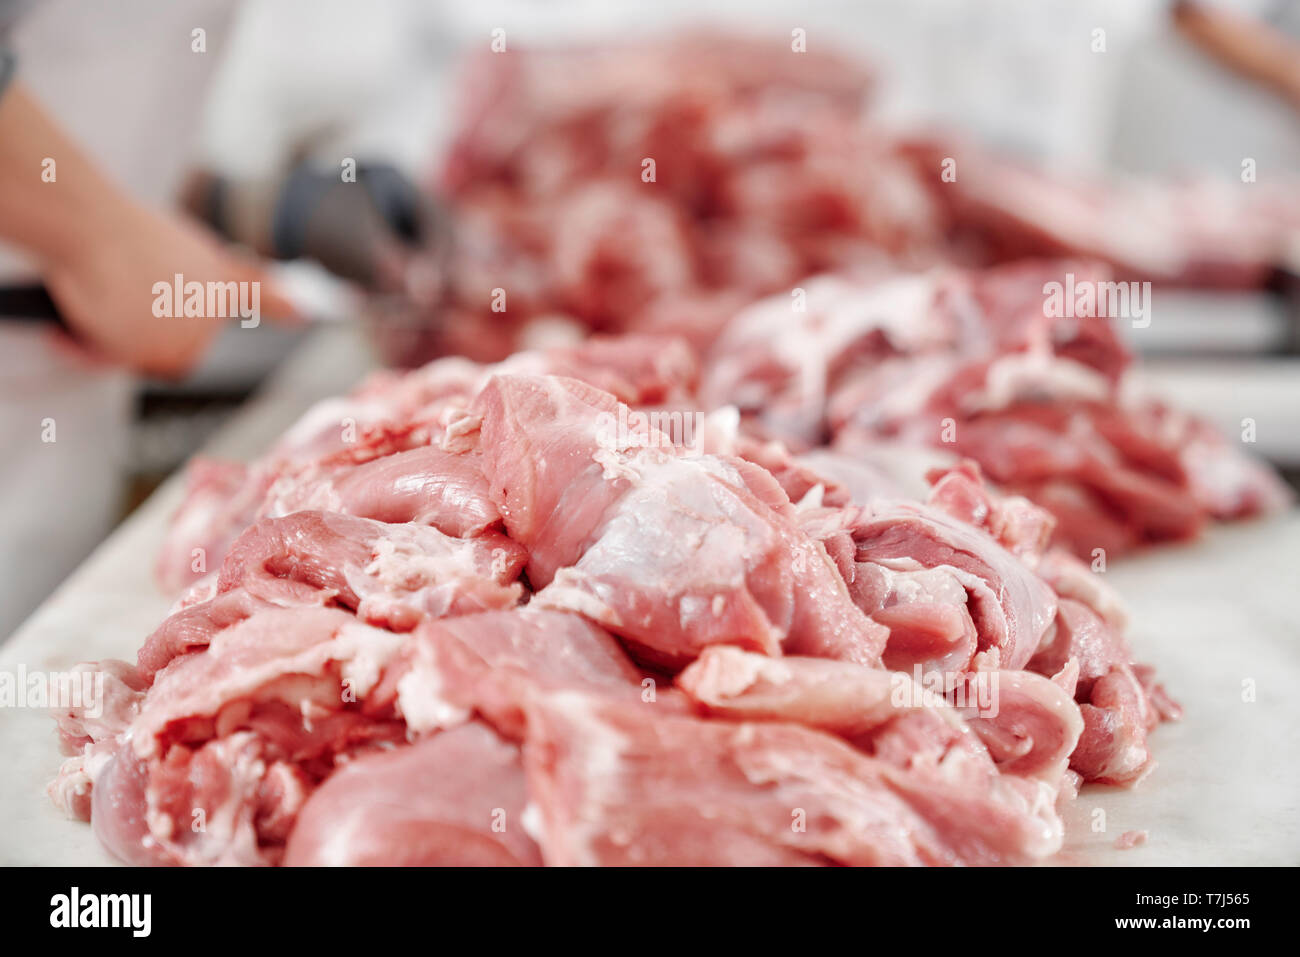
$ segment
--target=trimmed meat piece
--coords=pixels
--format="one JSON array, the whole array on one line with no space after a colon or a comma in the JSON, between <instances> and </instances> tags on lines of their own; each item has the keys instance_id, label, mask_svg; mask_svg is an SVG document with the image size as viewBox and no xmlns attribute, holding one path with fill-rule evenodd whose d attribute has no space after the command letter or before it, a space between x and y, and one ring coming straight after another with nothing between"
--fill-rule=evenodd
<instances>
[{"instance_id":1,"label":"trimmed meat piece","mask_svg":"<svg viewBox=\"0 0 1300 957\"><path fill-rule=\"evenodd\" d=\"M487 493L487 484L473 455L454 455L432 445L378 458L330 476L291 480L283 491L273 488L261 512L267 517L279 517L303 510L325 510L391 523L427 524L452 537L473 537L500 523L500 516Z\"/></svg>"},{"instance_id":2,"label":"trimmed meat piece","mask_svg":"<svg viewBox=\"0 0 1300 957\"><path fill-rule=\"evenodd\" d=\"M613 397L571 379L497 377L480 393L467 416L509 535L529 549L528 575L541 605L580 612L623 638L644 662L679 668L710 644L733 643L772 655L785 651L877 662L885 631L857 611L824 553L798 529L790 502L771 475L747 462L684 452L648 424L637 422L620 436L617 423L632 421Z\"/></svg>"},{"instance_id":3,"label":"trimmed meat piece","mask_svg":"<svg viewBox=\"0 0 1300 957\"><path fill-rule=\"evenodd\" d=\"M985 757L953 749L936 768L907 770L864 755L835 737L796 724L707 721L664 713L648 719L642 710L571 692L541 696L530 705L524 759L530 790L541 814L538 838L546 864L653 865L962 864L1023 862L1048 856L1061 846L1061 825L1052 808L1051 790L1038 783L999 775Z\"/></svg>"},{"instance_id":4,"label":"trimmed meat piece","mask_svg":"<svg viewBox=\"0 0 1300 957\"><path fill-rule=\"evenodd\" d=\"M1146 735L1166 716L1153 705L1145 686L1136 674L1128 647L1121 631L1100 617L1091 607L1073 599L1061 597L1053 630L1028 666L1032 671L1050 676L1072 663L1077 670L1076 699L1080 704L1085 726L1077 748L1071 758L1071 766L1087 780L1114 784L1130 784L1146 774L1154 766ZM1152 683L1151 692L1168 701L1162 689ZM1171 718L1176 716L1176 706L1167 713Z\"/></svg>"},{"instance_id":5,"label":"trimmed meat piece","mask_svg":"<svg viewBox=\"0 0 1300 957\"><path fill-rule=\"evenodd\" d=\"M851 574L850 593L862 609L881 622L881 613L901 632L905 646L891 666L908 670L914 663L930 670L1021 669L1034 652L1055 615L1055 594L1031 570L982 530L954 518L938 508L917 503L877 501L865 507L807 512L802 518L805 529L819 539L853 543L853 564L841 563L841 573ZM952 589L943 589L941 579L923 578L915 573L938 570L967 593L965 608L977 637L973 656L966 652L964 620L945 611L944 605L963 610ZM831 550L843 555L847 546L831 544ZM921 605L908 612L907 605Z\"/></svg>"},{"instance_id":6,"label":"trimmed meat piece","mask_svg":"<svg viewBox=\"0 0 1300 957\"><path fill-rule=\"evenodd\" d=\"M535 843L524 830L523 819L528 797L518 749L476 722L404 746L367 755L350 762L313 793L301 809L288 842L284 863L290 866L539 866L542 860Z\"/></svg>"},{"instance_id":7,"label":"trimmed meat piece","mask_svg":"<svg viewBox=\"0 0 1300 957\"><path fill-rule=\"evenodd\" d=\"M785 720L834 733L872 755L889 755L887 745L878 752L875 739L882 729L896 733L904 723L913 737L907 750L907 766L942 757L949 748L958 746L976 753L990 753L1001 772L1038 778L1055 788L1059 783L1084 726L1077 706L1060 687L1037 675L1013 671L984 672L981 690L963 688L963 706L955 708L941 695L903 673L864 668L850 663L798 657L769 659L732 648L712 647L678 677L678 683L706 713L734 720ZM928 730L930 741L920 738Z\"/></svg>"},{"instance_id":8,"label":"trimmed meat piece","mask_svg":"<svg viewBox=\"0 0 1300 957\"><path fill-rule=\"evenodd\" d=\"M644 678L610 633L575 614L531 606L514 610L481 613L427 623L416 630L402 656L385 675L386 687L376 691L376 698L392 693L411 732L423 733L460 724L476 712L505 737L523 739L523 701L533 688L556 689L574 688L632 703L642 700Z\"/></svg>"},{"instance_id":9,"label":"trimmed meat piece","mask_svg":"<svg viewBox=\"0 0 1300 957\"><path fill-rule=\"evenodd\" d=\"M965 735L966 746L981 747L961 718L942 695L924 688L904 673L864 667L850 662L792 656L774 659L725 646L710 647L677 677L677 683L704 714L739 721L779 721L796 723L834 734L872 755L877 731L900 718L923 714L935 719L922 724L934 730L934 740L926 747L915 749L908 757L928 753L937 758Z\"/></svg>"},{"instance_id":10,"label":"trimmed meat piece","mask_svg":"<svg viewBox=\"0 0 1300 957\"><path fill-rule=\"evenodd\" d=\"M525 558L522 548L499 533L490 531L471 539L452 538L430 527L408 524L388 524L331 512L303 511L282 518L264 519L249 528L232 546L222 566L213 598L178 609L147 639L137 658L143 675L151 676L178 654L205 645L216 631L227 628L265 607L336 604L352 610L365 622L406 632L425 619L516 606L523 595L517 580Z\"/></svg>"},{"instance_id":11,"label":"trimmed meat piece","mask_svg":"<svg viewBox=\"0 0 1300 957\"><path fill-rule=\"evenodd\" d=\"M367 699L387 665L409 638L362 624L345 611L322 608L270 608L214 636L206 652L179 657L159 673L127 728L92 745L84 768L91 779L91 821L97 835L113 854L133 864L271 864L278 860L298 809L317 782L326 776L341 757L404 739L406 729L387 707L367 708Z\"/></svg>"}]
</instances>

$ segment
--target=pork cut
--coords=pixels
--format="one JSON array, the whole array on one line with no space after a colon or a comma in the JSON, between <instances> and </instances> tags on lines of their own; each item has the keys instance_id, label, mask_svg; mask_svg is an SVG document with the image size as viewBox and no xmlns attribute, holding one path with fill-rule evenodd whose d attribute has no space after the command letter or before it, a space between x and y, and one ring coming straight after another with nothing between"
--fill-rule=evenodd
<instances>
[{"instance_id":1,"label":"pork cut","mask_svg":"<svg viewBox=\"0 0 1300 957\"><path fill-rule=\"evenodd\" d=\"M471 723L411 745L358 757L333 776L302 806L283 861L290 866L537 866L542 860L523 823L528 795L518 749L479 724Z\"/></svg>"},{"instance_id":2,"label":"pork cut","mask_svg":"<svg viewBox=\"0 0 1300 957\"><path fill-rule=\"evenodd\" d=\"M843 584L824 554L795 524L791 504L770 474L745 462L683 452L666 435L649 427L607 440L601 428L629 418L609 396L573 379L500 376L490 381L467 413L475 428L477 448L509 534L529 550L528 576L541 606L571 610L591 618L629 642L645 662L678 667L709 644L730 643L777 655L784 649L825 654L876 663L886 632L853 606Z\"/></svg>"},{"instance_id":3,"label":"pork cut","mask_svg":"<svg viewBox=\"0 0 1300 957\"><path fill-rule=\"evenodd\" d=\"M66 760L49 793L120 859L139 864L474 865L1017 864L1047 860L1063 845L1062 811L1082 783L1130 786L1154 769L1158 726L1181 710L1136 654L1123 605L1091 563L1134 548L1193 537L1209 522L1264 514L1290 500L1275 476L1202 422L1145 393L1117 322L1091 309L1060 317L1044 307L1048 282L1150 278L1162 283L1256 284L1275 259L1294 204L1222 202L1195 188L1073 186L970 146L897 138L864 112L870 74L825 50L774 60L756 43L697 36L478 59L441 185L458 221L440 316L399 360L452 352L410 371L386 370L312 409L251 464L197 461L159 561L160 579L181 598L140 650L137 661L82 664L105 675L102 709L74 708L57 715ZM961 149L961 177L939 186L938 160ZM497 289L509 291L508 311L489 311Z\"/></svg>"},{"instance_id":4,"label":"pork cut","mask_svg":"<svg viewBox=\"0 0 1300 957\"><path fill-rule=\"evenodd\" d=\"M1015 864L1049 857L1062 843L1060 809L1083 779L1128 784L1151 770L1149 731L1178 711L1147 669L1131 661L1119 601L1079 562L1050 544L1053 518L1026 500L989 490L973 462L934 472L926 502L898 496L898 483L840 450L803 455L747 431L738 412L701 416L692 442L642 411L681 411L692 366L622 353L611 340L583 355L612 369L600 378L653 404L632 407L587 381L529 371L547 363L534 355L488 369L458 363L366 385L372 404L394 389L401 409L440 408L435 421L375 420L365 444L281 473L259 509L287 511L254 520L229 546L216 572L190 589L140 651L138 665L103 663L106 709L60 714L61 742L70 753L50 793L70 815L90 819L98 837L116 857L141 864Z\"/></svg>"},{"instance_id":5,"label":"pork cut","mask_svg":"<svg viewBox=\"0 0 1300 957\"><path fill-rule=\"evenodd\" d=\"M563 865L800 865L829 863L863 865L1018 863L1046 855L1060 846L1061 830L1049 789L1035 782L999 774L986 756L952 748L932 766L906 769L864 754L834 736L795 723L710 721L669 714L648 721L641 711L569 691L541 697L532 706L524 766L541 817L538 839L548 862Z\"/></svg>"}]
</instances>

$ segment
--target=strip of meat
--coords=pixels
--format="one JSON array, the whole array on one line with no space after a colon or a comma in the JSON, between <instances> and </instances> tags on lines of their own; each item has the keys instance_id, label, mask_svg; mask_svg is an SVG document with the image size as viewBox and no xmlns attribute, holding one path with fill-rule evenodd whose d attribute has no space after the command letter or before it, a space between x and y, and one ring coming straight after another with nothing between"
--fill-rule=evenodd
<instances>
[{"instance_id":1,"label":"strip of meat","mask_svg":"<svg viewBox=\"0 0 1300 957\"><path fill-rule=\"evenodd\" d=\"M428 526L388 524L331 512L303 511L281 518L265 519L248 528L232 546L222 566L213 598L177 610L146 640L137 657L143 675L150 677L177 655L206 644L215 632L227 628L264 607L337 604L355 611L363 621L397 630L408 631L424 619L516 606L523 592L516 581L526 558L522 548L499 533L490 531L471 539L452 538Z\"/></svg>"},{"instance_id":2,"label":"strip of meat","mask_svg":"<svg viewBox=\"0 0 1300 957\"><path fill-rule=\"evenodd\" d=\"M279 857L297 809L315 784L330 772L339 756L405 739L405 728L388 707L367 708L367 700L387 665L409 638L362 624L345 611L323 608L272 608L215 635L207 651L178 658L159 673L152 687L138 699L138 712L125 729L96 743L101 758L86 768L93 784L91 819L97 835L115 855L134 863L274 863Z\"/></svg>"},{"instance_id":3,"label":"strip of meat","mask_svg":"<svg viewBox=\"0 0 1300 957\"><path fill-rule=\"evenodd\" d=\"M453 537L474 537L500 522L500 516L487 493L487 484L473 455L453 455L433 445L378 458L362 465L312 479L292 479L283 490L273 487L261 511L264 516L278 517L302 510L325 510L392 523L412 523L431 526Z\"/></svg>"},{"instance_id":4,"label":"strip of meat","mask_svg":"<svg viewBox=\"0 0 1300 957\"><path fill-rule=\"evenodd\" d=\"M302 807L288 842L284 863L293 866L536 866L542 861L535 843L524 830L523 819L528 796L518 748L502 740L481 724L471 723L408 745L358 758L333 775Z\"/></svg>"},{"instance_id":5,"label":"strip of meat","mask_svg":"<svg viewBox=\"0 0 1300 957\"><path fill-rule=\"evenodd\" d=\"M849 590L862 609L881 621L881 613L908 637L891 666L908 670L915 663L928 670L1021 669L1033 654L1055 613L1055 597L1050 588L1019 560L981 530L953 518L938 508L910 502L878 500L865 507L810 512L801 517L805 528L821 540L849 537L854 549L854 566L841 565L841 571L853 574ZM950 602L952 591L942 591L939 580L925 580L914 574L923 570L941 570L967 592L966 609L977 633L975 655L967 655L960 616L949 621L942 611L927 611L925 620L902 609L909 604L943 605Z\"/></svg>"},{"instance_id":6,"label":"strip of meat","mask_svg":"<svg viewBox=\"0 0 1300 957\"><path fill-rule=\"evenodd\" d=\"M524 761L530 789L540 813L539 841L546 864L655 865L939 864L1014 863L1043 858L1060 847L1061 825L1052 808L1052 789L1027 780L999 775L987 758L954 749L936 769L909 771L864 755L833 736L794 724L709 721L663 713L648 720L643 711L571 692L538 697L530 706Z\"/></svg>"},{"instance_id":7,"label":"strip of meat","mask_svg":"<svg viewBox=\"0 0 1300 957\"><path fill-rule=\"evenodd\" d=\"M523 739L523 701L533 689L576 689L607 695L625 702L639 702L647 690L656 691L609 633L578 615L531 606L519 609L463 616L421 625L400 659L389 669L376 697L395 694L397 706L412 733L425 733L459 724L476 712L504 736L516 740Z\"/></svg>"},{"instance_id":8,"label":"strip of meat","mask_svg":"<svg viewBox=\"0 0 1300 957\"><path fill-rule=\"evenodd\" d=\"M968 694L968 700L975 702L959 709L971 727L985 744L1002 773L1036 778L1058 788L1085 729L1085 721L1069 692L1049 678L1028 672L1001 670L972 680L983 679L988 689L991 706L980 700L984 687Z\"/></svg>"},{"instance_id":9,"label":"strip of meat","mask_svg":"<svg viewBox=\"0 0 1300 957\"><path fill-rule=\"evenodd\" d=\"M711 647L678 677L678 684L709 714L736 720L772 720L793 722L834 733L872 755L889 756L888 740L879 750L875 740L882 728L896 734L905 722L910 739L906 750L907 768L940 759L953 747L990 755L1003 773L1034 777L1058 788L1084 724L1070 695L1047 678L1019 671L1001 671L977 675L981 688L962 687L961 707L953 708L945 697L903 673L864 668L850 663L798 657L768 659L733 648Z\"/></svg>"},{"instance_id":10,"label":"strip of meat","mask_svg":"<svg viewBox=\"0 0 1300 957\"><path fill-rule=\"evenodd\" d=\"M792 722L832 733L874 755L873 736L881 727L903 716L926 712L937 720L926 723L936 731L933 746L912 751L912 758L926 751L937 759L964 735L968 746L980 747L956 710L940 695L919 685L904 673L868 668L849 662L793 656L774 659L725 646L707 648L700 657L677 677L677 683L704 713L732 720Z\"/></svg>"},{"instance_id":11,"label":"strip of meat","mask_svg":"<svg viewBox=\"0 0 1300 957\"><path fill-rule=\"evenodd\" d=\"M769 654L788 651L877 662L885 631L857 611L825 554L796 527L790 503L771 475L747 463L681 451L664 434L639 421L618 435L617 422L633 422L613 397L572 379L497 377L488 384L470 409L474 435L509 534L529 550L528 575L542 605L585 614L628 642L638 657L653 664L679 668L710 643L733 643Z\"/></svg>"},{"instance_id":12,"label":"strip of meat","mask_svg":"<svg viewBox=\"0 0 1300 957\"><path fill-rule=\"evenodd\" d=\"M1136 674L1124 635L1087 605L1062 596L1052 632L1027 667L1040 674L1053 674L1073 661L1079 671L1074 695L1081 706L1085 726L1077 749L1071 757L1071 765L1085 780L1124 785L1133 783L1150 771L1153 761L1147 742L1148 732L1159 723L1163 715L1149 700L1146 688Z\"/></svg>"}]
</instances>

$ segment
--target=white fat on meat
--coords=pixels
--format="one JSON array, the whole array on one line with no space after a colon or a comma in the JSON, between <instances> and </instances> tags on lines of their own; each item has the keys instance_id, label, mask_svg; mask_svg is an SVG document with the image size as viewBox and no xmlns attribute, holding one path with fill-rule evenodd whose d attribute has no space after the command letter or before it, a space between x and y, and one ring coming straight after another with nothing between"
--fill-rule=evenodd
<instances>
[{"instance_id":1,"label":"white fat on meat","mask_svg":"<svg viewBox=\"0 0 1300 957\"><path fill-rule=\"evenodd\" d=\"M215 636L205 653L179 658L159 674L128 734L137 755L143 760L160 755L168 729L179 721L216 720L224 708L234 703L243 708L269 701L282 701L299 711L308 699L334 711L341 707L340 680L355 682L348 686L359 700L369 693L384 666L408 640L403 636L362 624L345 612L332 609L269 609ZM331 664L338 665L339 675L329 674Z\"/></svg>"}]
</instances>

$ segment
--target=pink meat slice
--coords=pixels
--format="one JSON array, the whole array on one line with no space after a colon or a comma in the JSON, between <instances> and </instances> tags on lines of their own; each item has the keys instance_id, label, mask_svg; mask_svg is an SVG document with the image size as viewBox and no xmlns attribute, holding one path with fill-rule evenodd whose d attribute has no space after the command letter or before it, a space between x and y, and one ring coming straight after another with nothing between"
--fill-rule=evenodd
<instances>
[{"instance_id":1,"label":"pink meat slice","mask_svg":"<svg viewBox=\"0 0 1300 957\"><path fill-rule=\"evenodd\" d=\"M855 658L867 664L877 661L885 631L856 610L826 556L791 523L747 491L742 475L724 460L667 458L650 451L624 457L621 464L633 485L604 516L592 543L572 566L562 569L536 599L541 604L585 613L635 646L645 660L669 665L691 659L704 647L719 643L736 644L772 655L785 651Z\"/></svg>"},{"instance_id":2,"label":"pink meat slice","mask_svg":"<svg viewBox=\"0 0 1300 957\"><path fill-rule=\"evenodd\" d=\"M1162 688L1151 682L1149 688L1137 674L1121 631L1098 615L1094 609L1075 599L1062 597L1053 630L1027 667L1038 674L1054 674L1072 661L1079 672L1074 695L1079 703L1085 724L1079 744L1071 758L1071 766L1087 780L1123 785L1136 781L1150 770L1153 762L1147 741L1148 732L1164 718L1177 717L1177 706L1163 712L1151 699L1167 700Z\"/></svg>"},{"instance_id":3,"label":"pink meat slice","mask_svg":"<svg viewBox=\"0 0 1300 957\"><path fill-rule=\"evenodd\" d=\"M1002 773L1037 778L1054 787L1059 785L1085 730L1085 721L1070 692L1049 678L1028 672L1003 670L976 676L985 683L982 688L967 691L965 706L959 709L971 727L984 743Z\"/></svg>"},{"instance_id":4,"label":"pink meat slice","mask_svg":"<svg viewBox=\"0 0 1300 957\"><path fill-rule=\"evenodd\" d=\"M408 641L407 637L363 624L343 610L328 608L267 608L238 625L218 633L204 653L185 655L174 660L157 675L131 728L133 747L144 758L165 750L169 741L221 734L222 718L244 719L251 700L280 701L291 707L301 706L302 720L310 725L314 708L322 715L341 710L346 702L339 686L346 678L353 701L363 698L378 681L383 668ZM224 712L230 705L238 706L232 715Z\"/></svg>"},{"instance_id":5,"label":"pink meat slice","mask_svg":"<svg viewBox=\"0 0 1300 957\"><path fill-rule=\"evenodd\" d=\"M682 452L649 427L620 436L615 428L628 414L611 396L571 379L496 377L470 407L485 468L511 536L529 549L528 575L542 605L581 613L623 638L645 662L679 667L712 643L733 643L772 655L785 651L876 662L885 632L855 608L824 552L796 527L790 502L771 475L747 462Z\"/></svg>"},{"instance_id":6,"label":"pink meat slice","mask_svg":"<svg viewBox=\"0 0 1300 957\"><path fill-rule=\"evenodd\" d=\"M917 748L912 755L927 751L940 755L964 736L966 747L981 747L958 713L942 695L929 691L904 673L864 667L850 662L794 656L775 659L724 646L707 648L698 659L677 676L677 683L704 714L730 720L791 722L829 732L872 754L876 731L902 717L925 713L931 719L917 724L934 730L934 740L928 748Z\"/></svg>"},{"instance_id":7,"label":"pink meat slice","mask_svg":"<svg viewBox=\"0 0 1300 957\"><path fill-rule=\"evenodd\" d=\"M477 535L500 522L500 515L488 495L487 485L474 455L455 455L433 445L384 456L335 474L291 482L278 495L274 489L262 513L274 517L306 509L322 509L392 523L412 523L432 526L448 535L462 538Z\"/></svg>"},{"instance_id":8,"label":"pink meat slice","mask_svg":"<svg viewBox=\"0 0 1300 957\"><path fill-rule=\"evenodd\" d=\"M612 395L573 379L520 376L492 378L476 398L463 422L452 426L448 444L455 448L476 448L481 451L482 467L510 537L529 550L528 577L535 589L547 585L558 569L573 564L582 553L586 539L607 508L625 492L628 482L609 468L618 464L614 450L601 448L594 433L601 422L613 432L617 427L620 404ZM632 422L630 439L652 444L661 440L661 434Z\"/></svg>"},{"instance_id":9,"label":"pink meat slice","mask_svg":"<svg viewBox=\"0 0 1300 957\"><path fill-rule=\"evenodd\" d=\"M524 732L523 702L533 689L578 689L635 704L647 689L655 691L609 632L575 614L530 606L521 609L481 613L427 623L417 629L399 661L388 670L378 696L393 695L410 731L422 734L461 723L477 712L503 736L520 741Z\"/></svg>"},{"instance_id":10,"label":"pink meat slice","mask_svg":"<svg viewBox=\"0 0 1300 957\"><path fill-rule=\"evenodd\" d=\"M522 548L498 532L489 531L470 539L452 538L431 527L409 524L388 524L332 512L304 511L281 518L264 519L248 528L232 546L222 566L213 598L178 609L146 640L137 657L142 672L149 677L177 655L206 644L215 632L239 622L263 607L337 604L355 611L362 620L397 630L409 630L424 619L517 605L522 593L516 582L526 556Z\"/></svg>"},{"instance_id":11,"label":"pink meat slice","mask_svg":"<svg viewBox=\"0 0 1300 957\"><path fill-rule=\"evenodd\" d=\"M918 663L926 670L962 670L972 662L983 668L1019 669L1029 660L1055 615L1056 600L1053 591L1025 565L982 530L954 518L941 509L913 502L877 500L866 506L807 512L801 517L805 528L842 559L838 565L860 607L882 623L891 623L903 643L890 665L905 668ZM975 660L970 657L965 613L977 632ZM964 609L945 578L960 585L967 595ZM941 569L944 579L916 574ZM847 561L848 541L852 541L853 561Z\"/></svg>"},{"instance_id":12,"label":"pink meat slice","mask_svg":"<svg viewBox=\"0 0 1300 957\"><path fill-rule=\"evenodd\" d=\"M1104 582L1104 576L1095 572L1065 549L1053 548L1047 551L1035 565L1035 571L1057 592L1059 599L1072 599L1088 607L1102 620L1122 636L1128 624L1128 612L1117 592Z\"/></svg>"},{"instance_id":13,"label":"pink meat slice","mask_svg":"<svg viewBox=\"0 0 1300 957\"><path fill-rule=\"evenodd\" d=\"M176 657L189 651L201 649L207 646L215 634L245 620L261 609L275 606L243 589L234 589L176 610L149 635L137 653L137 664L142 675L148 680L152 680L154 675Z\"/></svg>"},{"instance_id":14,"label":"pink meat slice","mask_svg":"<svg viewBox=\"0 0 1300 957\"><path fill-rule=\"evenodd\" d=\"M773 720L794 722L838 735L868 753L878 754L875 739L882 729L896 734L903 724L909 737L908 767L958 746L976 753L988 752L1003 773L1036 777L1054 787L1059 784L1084 726L1078 709L1068 693L1045 677L1018 671L984 673L982 690L963 688L962 707L955 708L940 694L902 673L866 668L845 662L795 657L768 659L733 648L716 647L708 649L678 677L678 683L706 713L734 720Z\"/></svg>"},{"instance_id":15,"label":"pink meat slice","mask_svg":"<svg viewBox=\"0 0 1300 957\"><path fill-rule=\"evenodd\" d=\"M481 724L471 723L395 749L366 755L349 763L312 794L301 809L287 844L284 864L296 866L539 866L542 860L536 845L523 828L524 811L528 798L518 746L506 742Z\"/></svg>"},{"instance_id":16,"label":"pink meat slice","mask_svg":"<svg viewBox=\"0 0 1300 957\"><path fill-rule=\"evenodd\" d=\"M978 466L969 459L950 469L933 471L930 475L933 483L926 502L971 525L984 530L1009 551L1037 570L1039 560L1048 550L1055 522L1049 512L1022 497L995 494L984 484Z\"/></svg>"},{"instance_id":17,"label":"pink meat slice","mask_svg":"<svg viewBox=\"0 0 1300 957\"><path fill-rule=\"evenodd\" d=\"M329 773L338 757L404 738L406 729L387 708L367 709L367 698L408 638L362 624L345 611L325 608L277 608L265 610L215 636L206 651L176 658L137 699L129 726L93 745L96 751L85 765L92 792L91 820L97 835L114 854L134 863L273 863L279 858L295 812L315 784Z\"/></svg>"},{"instance_id":18,"label":"pink meat slice","mask_svg":"<svg viewBox=\"0 0 1300 957\"><path fill-rule=\"evenodd\" d=\"M937 769L905 770L867 756L833 736L795 724L711 721L626 707L573 692L539 696L530 706L524 761L531 793L540 813L539 841L546 864L651 865L956 864L1025 862L1053 853L1061 843L1061 825L1051 808L1050 794L1035 782L999 775L985 757L954 749Z\"/></svg>"},{"instance_id":19,"label":"pink meat slice","mask_svg":"<svg viewBox=\"0 0 1300 957\"><path fill-rule=\"evenodd\" d=\"M517 545L496 532L469 539L452 538L432 528L409 524L388 524L329 512L307 511L276 519L266 519L250 527L232 547L218 578L218 594L240 587L266 600L294 602L307 590L331 592L335 601L355 610L361 618L401 630L408 630L422 618L514 604L518 598L518 590L508 587L520 573L526 553Z\"/></svg>"}]
</instances>

